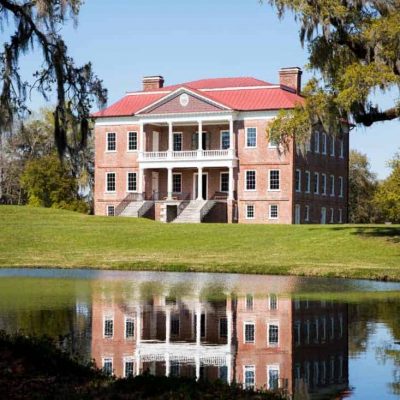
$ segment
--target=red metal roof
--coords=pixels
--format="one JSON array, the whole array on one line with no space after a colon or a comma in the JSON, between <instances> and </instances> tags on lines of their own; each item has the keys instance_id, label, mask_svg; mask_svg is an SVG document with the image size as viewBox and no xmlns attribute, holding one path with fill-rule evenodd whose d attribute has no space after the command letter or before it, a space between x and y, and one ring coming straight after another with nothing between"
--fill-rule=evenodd
<instances>
[{"instance_id":1,"label":"red metal roof","mask_svg":"<svg viewBox=\"0 0 400 400\"><path fill-rule=\"evenodd\" d=\"M200 95L220 103L231 109L241 111L273 110L282 109L289 109L295 107L295 105L304 101L302 97L284 88L253 78L243 77L245 78L227 78L207 79L190 82L178 85L168 86L153 92L139 92L128 94L122 99L105 109L94 114L93 117L103 117L130 116L164 97L168 96L171 92L180 88L187 88Z\"/></svg>"},{"instance_id":2,"label":"red metal roof","mask_svg":"<svg viewBox=\"0 0 400 400\"><path fill-rule=\"evenodd\" d=\"M271 86L272 84L255 78L249 77L235 77L233 78L215 78L198 80L185 83L168 86L164 87L165 90L174 90L182 86L189 87L195 89L210 89L223 88L242 87L265 86Z\"/></svg>"}]
</instances>

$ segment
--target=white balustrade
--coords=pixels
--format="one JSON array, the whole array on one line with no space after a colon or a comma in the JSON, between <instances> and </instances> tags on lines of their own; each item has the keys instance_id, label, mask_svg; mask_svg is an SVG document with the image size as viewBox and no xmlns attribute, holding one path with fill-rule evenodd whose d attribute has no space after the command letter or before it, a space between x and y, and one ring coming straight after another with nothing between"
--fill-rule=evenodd
<instances>
[{"instance_id":1,"label":"white balustrade","mask_svg":"<svg viewBox=\"0 0 400 400\"><path fill-rule=\"evenodd\" d=\"M166 151L158 152L146 152L140 153L139 160L146 161L173 160L193 160L210 159L229 159L234 157L234 151L227 149L219 149L215 150L205 150L199 151L195 150L187 151L176 151L170 152Z\"/></svg>"}]
</instances>

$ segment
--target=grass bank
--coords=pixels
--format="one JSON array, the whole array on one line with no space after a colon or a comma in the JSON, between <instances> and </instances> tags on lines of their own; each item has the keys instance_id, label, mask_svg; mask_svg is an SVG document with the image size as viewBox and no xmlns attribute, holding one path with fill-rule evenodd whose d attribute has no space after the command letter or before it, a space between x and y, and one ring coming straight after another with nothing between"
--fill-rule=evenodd
<instances>
[{"instance_id":1,"label":"grass bank","mask_svg":"<svg viewBox=\"0 0 400 400\"><path fill-rule=\"evenodd\" d=\"M25 207L0 206L0 267L36 267L87 268L186 271L280 274L396 280L400 281L400 226L366 225L309 225L289 226L206 224L181 225L177 224L163 224L143 219L95 217L65 211Z\"/></svg>"}]
</instances>

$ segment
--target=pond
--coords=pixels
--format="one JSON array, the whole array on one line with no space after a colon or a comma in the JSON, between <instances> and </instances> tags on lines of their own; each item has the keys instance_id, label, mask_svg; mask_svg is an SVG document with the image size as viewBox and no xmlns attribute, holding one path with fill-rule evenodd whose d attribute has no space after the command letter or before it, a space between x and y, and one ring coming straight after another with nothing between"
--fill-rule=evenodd
<instances>
[{"instance_id":1,"label":"pond","mask_svg":"<svg viewBox=\"0 0 400 400\"><path fill-rule=\"evenodd\" d=\"M0 271L0 329L11 332L23 332L35 336L47 335L55 339L59 346L85 362L93 359L99 368L120 377L146 372L159 375L180 376L239 383L246 387L281 389L290 397L298 399L400 399L400 284L355 280L225 274L133 272L85 270L4 269Z\"/></svg>"}]
</instances>

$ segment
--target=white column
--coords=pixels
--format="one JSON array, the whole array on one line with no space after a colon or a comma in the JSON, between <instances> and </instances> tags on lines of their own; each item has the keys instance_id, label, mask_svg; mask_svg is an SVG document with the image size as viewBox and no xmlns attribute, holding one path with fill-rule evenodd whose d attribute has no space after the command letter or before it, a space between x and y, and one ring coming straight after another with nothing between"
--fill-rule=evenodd
<instances>
[{"instance_id":1,"label":"white column","mask_svg":"<svg viewBox=\"0 0 400 400\"><path fill-rule=\"evenodd\" d=\"M232 319L232 312L233 311L229 310L227 312L227 344L229 347L232 343L232 332L233 328Z\"/></svg>"},{"instance_id":2,"label":"white column","mask_svg":"<svg viewBox=\"0 0 400 400\"><path fill-rule=\"evenodd\" d=\"M227 368L227 383L230 384L231 384L232 380L232 355L230 354L226 356Z\"/></svg>"},{"instance_id":3,"label":"white column","mask_svg":"<svg viewBox=\"0 0 400 400\"><path fill-rule=\"evenodd\" d=\"M141 359L139 350L136 350L137 353L135 358L136 374L137 376L140 375L140 367Z\"/></svg>"},{"instance_id":4,"label":"white column","mask_svg":"<svg viewBox=\"0 0 400 400\"><path fill-rule=\"evenodd\" d=\"M139 149L140 153L143 153L144 151L144 125L141 121L140 126L140 130L139 145Z\"/></svg>"},{"instance_id":5,"label":"white column","mask_svg":"<svg viewBox=\"0 0 400 400\"><path fill-rule=\"evenodd\" d=\"M230 144L229 149L232 151L234 148L234 140L233 123L233 119L230 119L229 122L229 126L230 140Z\"/></svg>"},{"instance_id":6,"label":"white column","mask_svg":"<svg viewBox=\"0 0 400 400\"><path fill-rule=\"evenodd\" d=\"M136 329L137 333L136 342L137 346L140 345L141 341L142 330L141 323L142 323L141 318L142 317L141 313L141 309L142 308L138 307L136 309Z\"/></svg>"},{"instance_id":7,"label":"white column","mask_svg":"<svg viewBox=\"0 0 400 400\"><path fill-rule=\"evenodd\" d=\"M143 195L144 190L143 189L143 177L144 175L143 170L144 172L143 168L139 168L138 181L138 191L139 195Z\"/></svg>"},{"instance_id":8,"label":"white column","mask_svg":"<svg viewBox=\"0 0 400 400\"><path fill-rule=\"evenodd\" d=\"M170 358L169 353L165 353L165 375L168 377L170 374Z\"/></svg>"},{"instance_id":9,"label":"white column","mask_svg":"<svg viewBox=\"0 0 400 400\"><path fill-rule=\"evenodd\" d=\"M166 344L168 344L170 343L170 339L171 323L171 312L169 308L167 308L166 311L166 330L165 334L166 338Z\"/></svg>"},{"instance_id":10,"label":"white column","mask_svg":"<svg viewBox=\"0 0 400 400\"><path fill-rule=\"evenodd\" d=\"M196 380L199 380L200 378L200 358L199 354L196 354L195 359L196 378Z\"/></svg>"},{"instance_id":11,"label":"white column","mask_svg":"<svg viewBox=\"0 0 400 400\"><path fill-rule=\"evenodd\" d=\"M169 122L168 124L169 128L168 141L168 151L170 157L172 155L173 147L173 126L172 122Z\"/></svg>"},{"instance_id":12,"label":"white column","mask_svg":"<svg viewBox=\"0 0 400 400\"><path fill-rule=\"evenodd\" d=\"M172 200L173 186L173 172L172 168L168 168L167 186L167 198L168 200Z\"/></svg>"},{"instance_id":13,"label":"white column","mask_svg":"<svg viewBox=\"0 0 400 400\"><path fill-rule=\"evenodd\" d=\"M198 194L197 199L199 200L203 200L202 185L202 174L203 170L200 166L198 169Z\"/></svg>"},{"instance_id":14,"label":"white column","mask_svg":"<svg viewBox=\"0 0 400 400\"><path fill-rule=\"evenodd\" d=\"M234 180L233 175L234 175L233 171L233 167L229 167L229 185L228 200L233 200L234 188Z\"/></svg>"},{"instance_id":15,"label":"white column","mask_svg":"<svg viewBox=\"0 0 400 400\"><path fill-rule=\"evenodd\" d=\"M198 306L196 308L196 345L199 346L200 346L201 342L201 306L199 303Z\"/></svg>"},{"instance_id":16,"label":"white column","mask_svg":"<svg viewBox=\"0 0 400 400\"><path fill-rule=\"evenodd\" d=\"M203 133L202 120L198 121L198 151L200 155L202 151L203 150L202 146L203 138Z\"/></svg>"}]
</instances>

